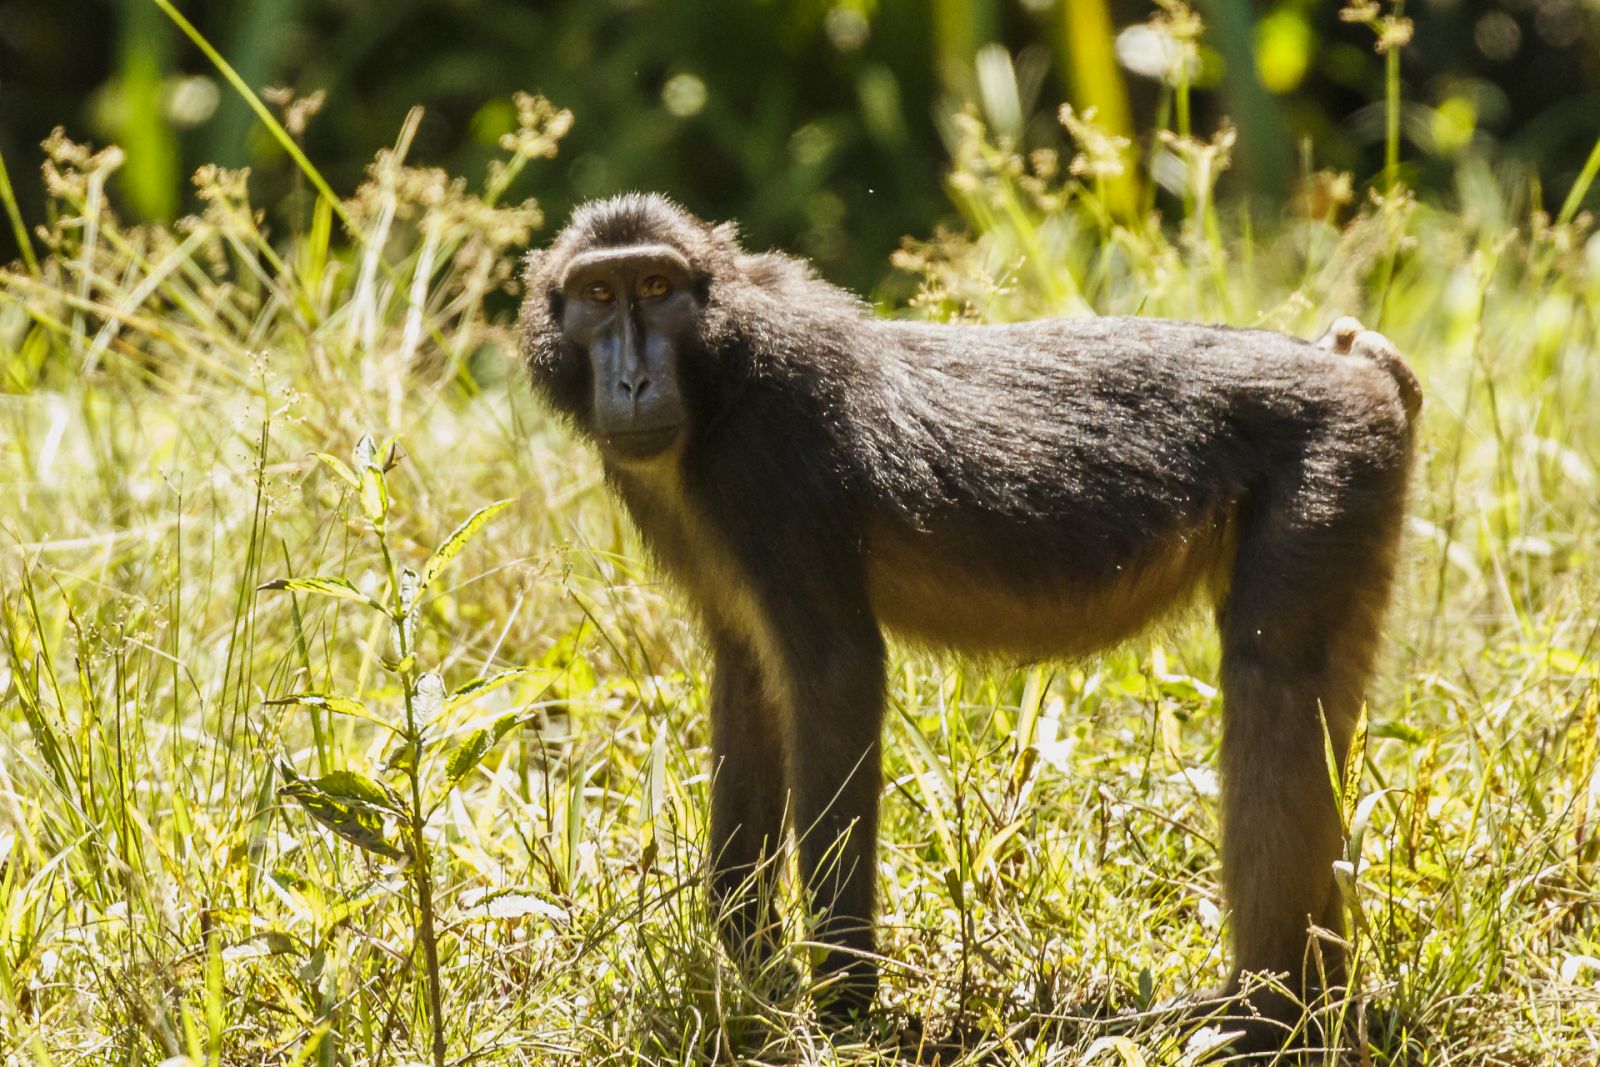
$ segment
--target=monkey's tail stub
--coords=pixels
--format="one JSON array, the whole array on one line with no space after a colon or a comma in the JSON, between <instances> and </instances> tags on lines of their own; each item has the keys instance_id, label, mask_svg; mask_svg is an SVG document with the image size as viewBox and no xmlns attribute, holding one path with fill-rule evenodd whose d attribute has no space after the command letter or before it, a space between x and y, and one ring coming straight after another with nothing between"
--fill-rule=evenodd
<instances>
[{"instance_id":1,"label":"monkey's tail stub","mask_svg":"<svg viewBox=\"0 0 1600 1067\"><path fill-rule=\"evenodd\" d=\"M1409 422L1414 422L1422 406L1423 396L1419 381L1396 347L1387 337L1376 331L1365 329L1359 321L1350 315L1337 320L1317 342L1318 346L1338 354L1354 354L1374 362L1387 372L1395 383Z\"/></svg>"}]
</instances>

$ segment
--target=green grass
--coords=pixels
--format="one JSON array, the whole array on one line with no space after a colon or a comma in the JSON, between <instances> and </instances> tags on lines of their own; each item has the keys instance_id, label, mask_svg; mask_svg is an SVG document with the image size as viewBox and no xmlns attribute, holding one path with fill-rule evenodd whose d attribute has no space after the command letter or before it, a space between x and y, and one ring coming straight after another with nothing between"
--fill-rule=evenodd
<instances>
[{"instance_id":1,"label":"green grass","mask_svg":"<svg viewBox=\"0 0 1600 1067\"><path fill-rule=\"evenodd\" d=\"M1084 1005L1136 1012L1223 977L1226 917L1219 909L1215 821L1216 643L1197 614L1090 663L987 671L895 649L880 882L887 972L880 1013L863 1029L834 1036L815 1026L796 955L751 983L720 957L699 882L706 792L706 653L601 486L596 462L534 405L517 369L510 325L515 257L542 222L534 205L498 206L505 170L479 191L403 161L410 128L348 201L317 200L295 232L264 232L239 175L202 172L203 214L169 231L122 225L101 195L116 155L50 144L51 215L37 258L0 278L0 1064L389 1063L430 1059L433 1033L415 869L350 842L377 836L428 860L447 1057L473 1063L925 1062L1002 1064L1183 1062L1185 1054L1165 1025L1114 1032L1083 1018ZM1210 192L1227 144L1169 137L1138 179L1176 181L1188 214L1167 224L1106 209L1104 166L1016 155L969 118L950 186L968 229L908 245L897 260L923 283L909 314L1005 319L1094 311L1196 317L1314 334L1345 313L1389 333L1423 376L1428 395L1401 590L1371 702L1361 801L1354 822L1357 982L1348 1010L1370 1042L1366 1063L1600 1063L1596 697L1600 660L1600 241L1582 215L1555 225L1470 158L1439 204L1392 195L1343 203L1338 179L1315 175L1300 206L1265 231L1218 207ZM479 507L513 498L423 594L402 650L392 643L400 580ZM311 817L281 764L301 780L355 771L400 795ZM507 148L510 171L551 152L566 120L529 102ZM398 439L379 539L363 484L368 434ZM315 576L343 578L382 609L298 587L260 587ZM448 691L515 669L475 699L440 705L431 671ZM430 812L414 846L399 844L411 810ZM395 728L418 744L415 764L397 758ZM349 704L281 701L297 692L342 696ZM352 463L352 483L318 452Z\"/></svg>"}]
</instances>

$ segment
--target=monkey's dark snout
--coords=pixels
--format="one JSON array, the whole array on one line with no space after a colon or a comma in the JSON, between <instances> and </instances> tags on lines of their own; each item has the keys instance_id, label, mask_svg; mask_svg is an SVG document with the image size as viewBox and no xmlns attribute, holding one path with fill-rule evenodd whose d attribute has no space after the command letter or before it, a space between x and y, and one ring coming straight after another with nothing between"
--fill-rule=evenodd
<instances>
[{"instance_id":1,"label":"monkey's dark snout","mask_svg":"<svg viewBox=\"0 0 1600 1067\"><path fill-rule=\"evenodd\" d=\"M685 423L685 411L671 365L663 365L662 356L676 353L649 352L648 346L636 346L626 341L619 345L597 346L591 357L594 361L593 426L596 438L606 455L625 462L649 460L669 450L676 442Z\"/></svg>"},{"instance_id":2,"label":"monkey's dark snout","mask_svg":"<svg viewBox=\"0 0 1600 1067\"><path fill-rule=\"evenodd\" d=\"M637 401L644 399L652 384L651 379L642 374L631 380L626 375L618 379L618 387L622 395Z\"/></svg>"},{"instance_id":3,"label":"monkey's dark snout","mask_svg":"<svg viewBox=\"0 0 1600 1067\"><path fill-rule=\"evenodd\" d=\"M609 387L596 390L595 433L604 451L615 458L625 460L644 460L666 451L676 442L684 423L682 407L676 398L673 383L640 371L617 373Z\"/></svg>"}]
</instances>

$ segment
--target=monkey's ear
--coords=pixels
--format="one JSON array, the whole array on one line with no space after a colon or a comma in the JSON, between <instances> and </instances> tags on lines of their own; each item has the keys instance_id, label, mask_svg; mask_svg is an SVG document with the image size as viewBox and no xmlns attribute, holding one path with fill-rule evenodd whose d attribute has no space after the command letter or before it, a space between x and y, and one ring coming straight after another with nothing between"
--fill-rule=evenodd
<instances>
[{"instance_id":1,"label":"monkey's ear","mask_svg":"<svg viewBox=\"0 0 1600 1067\"><path fill-rule=\"evenodd\" d=\"M545 274L549 259L549 250L530 250L524 258L523 282L527 301L532 302L538 301L543 304L553 321L559 321L563 305L562 296Z\"/></svg>"},{"instance_id":2,"label":"monkey's ear","mask_svg":"<svg viewBox=\"0 0 1600 1067\"><path fill-rule=\"evenodd\" d=\"M524 280L531 285L535 276L539 274L546 254L543 250L536 249L528 251L523 261L524 268L523 273Z\"/></svg>"}]
</instances>

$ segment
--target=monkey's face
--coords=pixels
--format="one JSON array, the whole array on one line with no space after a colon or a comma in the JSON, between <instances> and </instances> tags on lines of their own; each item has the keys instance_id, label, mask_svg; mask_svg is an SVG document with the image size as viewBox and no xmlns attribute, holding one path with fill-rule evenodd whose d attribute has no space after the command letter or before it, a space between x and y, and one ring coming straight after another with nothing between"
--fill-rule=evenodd
<instances>
[{"instance_id":1,"label":"monkey's face","mask_svg":"<svg viewBox=\"0 0 1600 1067\"><path fill-rule=\"evenodd\" d=\"M697 336L700 311L692 269L684 256L671 246L653 244L589 250L573 258L561 280L559 320L563 337L588 361L593 390L589 426L606 457L625 463L653 459L674 447L688 422L688 414L680 381L680 361Z\"/></svg>"}]
</instances>

